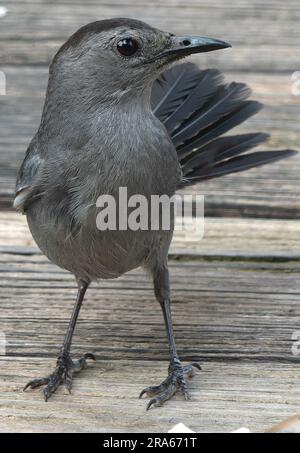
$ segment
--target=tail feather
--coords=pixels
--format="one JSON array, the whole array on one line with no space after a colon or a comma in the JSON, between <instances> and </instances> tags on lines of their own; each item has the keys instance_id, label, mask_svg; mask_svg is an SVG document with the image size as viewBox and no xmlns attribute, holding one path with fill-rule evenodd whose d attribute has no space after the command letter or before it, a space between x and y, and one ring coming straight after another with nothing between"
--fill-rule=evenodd
<instances>
[{"instance_id":1,"label":"tail feather","mask_svg":"<svg viewBox=\"0 0 300 453\"><path fill-rule=\"evenodd\" d=\"M244 134L233 136L228 136L219 138L215 141L215 145L217 149L217 161L225 159L230 158L243 153L263 143L269 139L269 134L265 133L252 133L248 134ZM210 145L213 146L213 143Z\"/></svg>"},{"instance_id":2,"label":"tail feather","mask_svg":"<svg viewBox=\"0 0 300 453\"><path fill-rule=\"evenodd\" d=\"M223 176L229 174L246 170L282 159L299 154L293 150L281 150L279 151L260 151L236 157L222 162L215 165L209 169L205 168L203 169L199 169L192 173L192 176L188 176L187 180L184 181L184 186L189 186L201 181Z\"/></svg>"},{"instance_id":3,"label":"tail feather","mask_svg":"<svg viewBox=\"0 0 300 453\"><path fill-rule=\"evenodd\" d=\"M217 70L210 69L202 71L195 65L191 63L185 63L174 67L163 74L154 84L152 95L152 101L153 111L164 124L168 131L176 148L183 172L183 185L190 185L196 182L244 170L297 154L292 150L255 152L250 154L242 154L267 140L268 134L260 133L221 137L225 133L257 113L263 107L259 102L248 100L251 91L245 84L237 83L225 84L221 73Z\"/></svg>"},{"instance_id":4,"label":"tail feather","mask_svg":"<svg viewBox=\"0 0 300 453\"><path fill-rule=\"evenodd\" d=\"M198 149L206 145L216 138L224 134L233 128L237 126L252 116L260 110L261 110L262 106L259 102L253 101L245 101L238 108L220 120L216 122L207 128L199 131L197 135L188 140L184 143L176 147L178 152L179 159L181 160L196 149Z\"/></svg>"},{"instance_id":5,"label":"tail feather","mask_svg":"<svg viewBox=\"0 0 300 453\"><path fill-rule=\"evenodd\" d=\"M226 117L241 106L241 102L245 100L249 95L249 89L243 84L237 84L233 83L228 86L223 86L218 89L215 96L209 101L208 105L204 105L204 107L192 114L188 120L179 127L171 137L176 145L183 143L191 138L200 131L204 130L208 127L213 125L219 121Z\"/></svg>"},{"instance_id":6,"label":"tail feather","mask_svg":"<svg viewBox=\"0 0 300 453\"><path fill-rule=\"evenodd\" d=\"M197 149L194 153L190 154L182 163L183 172L186 175L194 170L194 172L200 168L207 168L208 165L212 165L221 161L241 154L264 142L269 138L269 134L259 133L251 133L247 134L243 134L234 136L229 136L218 138L213 141L209 144L201 149Z\"/></svg>"}]
</instances>

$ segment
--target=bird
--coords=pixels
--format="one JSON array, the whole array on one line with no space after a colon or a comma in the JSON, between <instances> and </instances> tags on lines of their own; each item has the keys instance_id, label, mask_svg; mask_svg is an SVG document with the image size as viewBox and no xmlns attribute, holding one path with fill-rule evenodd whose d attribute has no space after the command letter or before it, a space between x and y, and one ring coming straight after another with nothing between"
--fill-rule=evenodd
<instances>
[{"instance_id":1,"label":"bird","mask_svg":"<svg viewBox=\"0 0 300 453\"><path fill-rule=\"evenodd\" d=\"M186 379L202 367L197 363L183 365L177 352L171 314L170 281L168 267L168 252L174 229L174 216L169 229L115 229L100 230L96 224L98 197L104 194L117 198L119 189L125 186L129 195L140 194L148 200L153 195L172 197L178 189L221 176L251 168L295 155L294 150L249 151L267 141L268 135L264 133L227 134L230 130L258 112L263 107L260 103L249 99L250 89L243 83L225 83L222 73L216 69L200 69L195 63L179 61L193 54L228 49L232 45L222 40L193 35L178 35L160 30L139 20L126 18L114 18L92 22L80 28L61 46L50 64L48 84L40 123L36 133L30 143L17 177L14 207L26 216L30 231L39 248L52 262L73 274L78 286L73 312L54 370L48 376L32 379L23 390L42 387L46 402L62 384L71 392L74 374L87 366L88 360L95 360L94 354L88 352L76 361L70 354L73 334L86 291L91 283L97 280L114 279L138 267L144 268L152 277L155 297L161 308L166 329L170 358L166 380L157 385L146 387L139 395L149 397L147 409L162 405L179 391L185 399L191 399Z\"/></svg>"}]
</instances>

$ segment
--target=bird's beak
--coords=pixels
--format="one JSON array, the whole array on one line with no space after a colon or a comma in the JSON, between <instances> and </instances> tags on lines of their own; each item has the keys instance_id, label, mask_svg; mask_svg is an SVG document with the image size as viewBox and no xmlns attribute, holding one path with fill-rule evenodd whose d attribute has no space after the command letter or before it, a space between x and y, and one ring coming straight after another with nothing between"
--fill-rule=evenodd
<instances>
[{"instance_id":1,"label":"bird's beak","mask_svg":"<svg viewBox=\"0 0 300 453\"><path fill-rule=\"evenodd\" d=\"M176 57L180 58L191 54L198 53L208 52L221 49L232 47L229 43L219 40L205 37L195 36L171 36L171 46L166 49L161 53L155 57L155 59L169 56Z\"/></svg>"},{"instance_id":2,"label":"bird's beak","mask_svg":"<svg viewBox=\"0 0 300 453\"><path fill-rule=\"evenodd\" d=\"M187 55L191 54L196 53L208 52L227 48L232 47L229 43L219 40L206 37L194 36L188 36L176 36L172 37L171 48L166 51L170 54Z\"/></svg>"}]
</instances>

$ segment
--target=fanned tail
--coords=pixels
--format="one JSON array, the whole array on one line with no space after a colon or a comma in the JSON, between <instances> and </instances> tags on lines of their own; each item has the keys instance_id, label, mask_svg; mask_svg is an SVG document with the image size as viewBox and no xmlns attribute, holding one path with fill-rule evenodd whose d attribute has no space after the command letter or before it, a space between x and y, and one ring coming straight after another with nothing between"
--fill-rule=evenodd
<instances>
[{"instance_id":1,"label":"fanned tail","mask_svg":"<svg viewBox=\"0 0 300 453\"><path fill-rule=\"evenodd\" d=\"M152 93L152 103L153 111L166 127L176 147L183 172L183 187L197 182L252 168L297 154L295 150L261 151L243 154L258 145L264 142L269 138L268 134L258 133L221 137L226 133L252 116L263 107L259 102L248 100L251 91L245 84L235 83L225 84L221 73L217 70L211 69L200 71L198 67L191 63L185 63L176 66L167 71L155 82Z\"/></svg>"}]
</instances>

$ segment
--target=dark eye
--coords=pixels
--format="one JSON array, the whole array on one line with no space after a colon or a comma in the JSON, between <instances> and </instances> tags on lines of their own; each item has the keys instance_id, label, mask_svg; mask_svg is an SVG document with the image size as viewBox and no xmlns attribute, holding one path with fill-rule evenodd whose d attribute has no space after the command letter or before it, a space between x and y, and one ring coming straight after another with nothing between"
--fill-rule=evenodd
<instances>
[{"instance_id":1,"label":"dark eye","mask_svg":"<svg viewBox=\"0 0 300 453\"><path fill-rule=\"evenodd\" d=\"M121 40L117 43L117 49L118 51L121 55L129 57L134 55L139 49L139 45L138 44L134 39L130 38L126 38Z\"/></svg>"}]
</instances>

